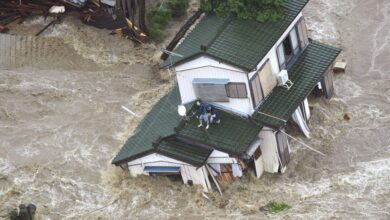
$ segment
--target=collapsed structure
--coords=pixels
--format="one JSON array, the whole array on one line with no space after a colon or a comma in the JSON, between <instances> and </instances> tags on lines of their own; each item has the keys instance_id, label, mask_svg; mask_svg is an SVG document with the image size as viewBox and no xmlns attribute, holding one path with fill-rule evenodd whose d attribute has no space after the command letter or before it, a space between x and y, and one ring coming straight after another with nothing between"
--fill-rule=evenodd
<instances>
[{"instance_id":1,"label":"collapsed structure","mask_svg":"<svg viewBox=\"0 0 390 220\"><path fill-rule=\"evenodd\" d=\"M237 177L248 167L253 167L258 178L265 172L273 173L284 172L290 160L291 149L285 129L287 121L292 119L308 138L310 133L307 123L310 118L310 113L307 98L315 87L323 91L326 98L331 98L334 92L332 65L339 53L340 49L308 39L304 17L301 11L309 0L285 0L283 18L275 22L270 21L261 23L233 18L221 18L214 15L203 15L193 29L175 49L160 67L171 68L176 74L178 85L158 102L146 116L113 160L112 163L129 170L132 176L143 175L161 175L165 174L180 175L185 184L201 184L205 191L210 191L212 180L218 185L227 184ZM195 100L201 100L219 111L220 115L220 123L206 127L198 127L199 121ZM177 109L178 106L186 111L179 116Z\"/></svg>"},{"instance_id":2,"label":"collapsed structure","mask_svg":"<svg viewBox=\"0 0 390 220\"><path fill-rule=\"evenodd\" d=\"M21 23L30 17L39 16L54 18L35 35L39 35L48 28L60 22L64 17L71 16L80 18L85 24L93 26L97 28L111 30L111 34L115 34L130 39L136 43L146 43L150 41L149 37L140 28L136 26L135 20L134 11L126 1L106 0L28 0L18 1L14 0L10 1L0 1L0 33L8 33L10 30L9 25L13 23ZM140 13L138 17L142 17Z\"/></svg>"}]
</instances>

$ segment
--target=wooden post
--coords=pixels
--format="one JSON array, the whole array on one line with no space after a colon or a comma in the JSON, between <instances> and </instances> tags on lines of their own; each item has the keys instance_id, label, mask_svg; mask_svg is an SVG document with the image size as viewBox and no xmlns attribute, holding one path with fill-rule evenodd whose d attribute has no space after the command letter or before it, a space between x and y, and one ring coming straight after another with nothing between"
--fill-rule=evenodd
<instances>
[{"instance_id":1,"label":"wooden post","mask_svg":"<svg viewBox=\"0 0 390 220\"><path fill-rule=\"evenodd\" d=\"M222 191L217 181L210 170L210 167L209 169L208 164L205 165L207 170L211 176L213 180L216 185L219 192L221 196L223 196Z\"/></svg>"}]
</instances>

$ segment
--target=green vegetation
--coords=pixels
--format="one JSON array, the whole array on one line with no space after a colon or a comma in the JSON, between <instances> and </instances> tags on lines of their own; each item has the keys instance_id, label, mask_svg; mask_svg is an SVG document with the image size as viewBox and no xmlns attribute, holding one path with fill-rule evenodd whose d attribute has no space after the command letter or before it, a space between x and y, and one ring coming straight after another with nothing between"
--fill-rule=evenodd
<instances>
[{"instance_id":1,"label":"green vegetation","mask_svg":"<svg viewBox=\"0 0 390 220\"><path fill-rule=\"evenodd\" d=\"M189 5L189 0L167 0L166 4L168 8L170 8L172 11L172 16L175 17L179 17L185 15L188 7Z\"/></svg>"},{"instance_id":2,"label":"green vegetation","mask_svg":"<svg viewBox=\"0 0 390 220\"><path fill-rule=\"evenodd\" d=\"M274 214L277 213L281 212L285 210L287 210L291 208L291 206L283 202L277 202L273 201L271 202L270 202L266 205L269 211Z\"/></svg>"},{"instance_id":3,"label":"green vegetation","mask_svg":"<svg viewBox=\"0 0 390 220\"><path fill-rule=\"evenodd\" d=\"M163 41L165 37L165 33L163 31L171 19L172 17L172 13L170 9L162 8L156 8L149 12L148 12L147 16L149 25L148 24L150 34L153 40L157 42L161 42Z\"/></svg>"},{"instance_id":4,"label":"green vegetation","mask_svg":"<svg viewBox=\"0 0 390 220\"><path fill-rule=\"evenodd\" d=\"M157 42L161 42L165 39L166 35L164 32L164 30L168 24L171 19L185 15L189 4L188 0L166 0L163 4L158 6L147 13L148 26L150 34L152 39Z\"/></svg>"},{"instance_id":5,"label":"green vegetation","mask_svg":"<svg viewBox=\"0 0 390 220\"><path fill-rule=\"evenodd\" d=\"M210 13L214 13L222 17L232 16L237 17L243 19L248 19L255 20L259 22L269 21L267 20L275 21L281 18L283 13L283 5L286 0L201 0L201 8L206 12Z\"/></svg>"}]
</instances>

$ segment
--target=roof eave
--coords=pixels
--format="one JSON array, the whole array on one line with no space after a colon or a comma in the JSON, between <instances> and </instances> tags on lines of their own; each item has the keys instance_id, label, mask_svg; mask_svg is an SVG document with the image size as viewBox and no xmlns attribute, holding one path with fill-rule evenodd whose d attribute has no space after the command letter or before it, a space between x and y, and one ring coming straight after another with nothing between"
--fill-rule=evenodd
<instances>
[{"instance_id":1,"label":"roof eave","mask_svg":"<svg viewBox=\"0 0 390 220\"><path fill-rule=\"evenodd\" d=\"M130 157L127 157L123 159L116 161L115 160L115 159L110 163L116 165L114 166L119 166L124 163L126 163L132 160L138 159L142 157L150 154L155 152L155 149L149 149L149 150L142 152L138 154L136 154Z\"/></svg>"}]
</instances>

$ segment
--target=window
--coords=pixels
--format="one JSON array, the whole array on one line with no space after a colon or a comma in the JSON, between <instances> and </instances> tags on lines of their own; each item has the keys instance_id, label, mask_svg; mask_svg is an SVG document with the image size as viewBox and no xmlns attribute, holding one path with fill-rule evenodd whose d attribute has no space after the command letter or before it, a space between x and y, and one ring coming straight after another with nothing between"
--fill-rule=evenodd
<instances>
[{"instance_id":1,"label":"window","mask_svg":"<svg viewBox=\"0 0 390 220\"><path fill-rule=\"evenodd\" d=\"M286 67L286 62L285 57L284 53L285 55L283 44L280 44L277 49L277 54L279 62L279 65L280 69L285 69Z\"/></svg>"},{"instance_id":2,"label":"window","mask_svg":"<svg viewBox=\"0 0 390 220\"><path fill-rule=\"evenodd\" d=\"M301 49L305 48L308 44L309 42L308 37L307 30L304 18L302 18L298 23L296 27L297 27L299 39L299 44Z\"/></svg>"},{"instance_id":3,"label":"window","mask_svg":"<svg viewBox=\"0 0 390 220\"><path fill-rule=\"evenodd\" d=\"M290 33L290 35L292 46L293 51L294 55L298 54L299 50L300 50L299 45L297 33L295 26Z\"/></svg>"},{"instance_id":4,"label":"window","mask_svg":"<svg viewBox=\"0 0 390 220\"><path fill-rule=\"evenodd\" d=\"M270 61L268 60L263 66L260 70L250 81L254 106L255 107L257 107L263 99L269 95L277 84L277 80L273 74Z\"/></svg>"},{"instance_id":5,"label":"window","mask_svg":"<svg viewBox=\"0 0 390 220\"><path fill-rule=\"evenodd\" d=\"M298 37L298 33L299 35L299 39L301 39L300 29L302 24L303 23L298 23L298 25L292 29L285 39L282 42L277 48L277 58L278 56L280 70L285 69L294 56L297 55L302 48L302 42L299 42ZM307 35L306 33L306 37L307 39ZM302 21L304 21L303 18Z\"/></svg>"},{"instance_id":6,"label":"window","mask_svg":"<svg viewBox=\"0 0 390 220\"><path fill-rule=\"evenodd\" d=\"M208 101L221 102L229 102L229 97L227 96L226 85L228 84L229 80L230 79L219 79L199 78L195 78L193 81L193 86L196 97L200 99Z\"/></svg>"},{"instance_id":7,"label":"window","mask_svg":"<svg viewBox=\"0 0 390 220\"><path fill-rule=\"evenodd\" d=\"M273 74L270 61L268 61L264 66L261 71L259 75L260 75L260 79L261 85L263 92L264 97L267 97L272 91L275 86L276 88L277 83L277 79L276 78Z\"/></svg>"},{"instance_id":8,"label":"window","mask_svg":"<svg viewBox=\"0 0 390 220\"><path fill-rule=\"evenodd\" d=\"M226 87L228 97L233 98L245 98L249 97L247 95L246 84L244 83L228 83Z\"/></svg>"},{"instance_id":9,"label":"window","mask_svg":"<svg viewBox=\"0 0 390 220\"><path fill-rule=\"evenodd\" d=\"M264 98L262 90L260 80L258 72L250 81L250 83L252 91L252 95L254 106L255 107L257 107L263 99Z\"/></svg>"}]
</instances>

